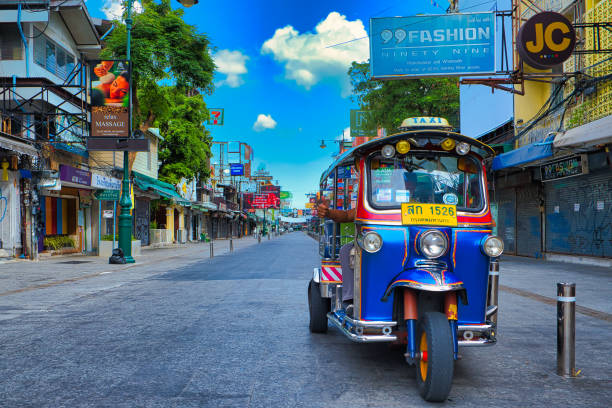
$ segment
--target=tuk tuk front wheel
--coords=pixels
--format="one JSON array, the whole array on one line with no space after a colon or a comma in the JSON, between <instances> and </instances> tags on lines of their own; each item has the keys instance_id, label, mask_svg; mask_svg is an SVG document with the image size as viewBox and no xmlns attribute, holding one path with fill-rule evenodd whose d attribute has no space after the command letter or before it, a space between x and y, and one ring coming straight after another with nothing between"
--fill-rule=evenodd
<instances>
[{"instance_id":1,"label":"tuk tuk front wheel","mask_svg":"<svg viewBox=\"0 0 612 408\"><path fill-rule=\"evenodd\" d=\"M330 299L321 297L321 294L319 284L311 280L308 287L308 296L310 320L309 328L312 333L326 333L328 329L327 314L330 311L331 303Z\"/></svg>"},{"instance_id":2,"label":"tuk tuk front wheel","mask_svg":"<svg viewBox=\"0 0 612 408\"><path fill-rule=\"evenodd\" d=\"M447 318L444 314L437 312L427 312L419 321L419 330L418 345L421 358L416 368L416 380L420 395L427 401L434 402L441 402L446 400L451 390L454 368L453 347L450 326Z\"/></svg>"}]
</instances>

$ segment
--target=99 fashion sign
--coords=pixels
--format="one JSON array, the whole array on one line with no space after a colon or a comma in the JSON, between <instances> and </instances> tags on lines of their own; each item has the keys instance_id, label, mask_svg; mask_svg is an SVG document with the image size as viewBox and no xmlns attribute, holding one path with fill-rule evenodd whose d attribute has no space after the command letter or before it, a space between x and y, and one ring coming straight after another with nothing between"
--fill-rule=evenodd
<instances>
[{"instance_id":1,"label":"99 fashion sign","mask_svg":"<svg viewBox=\"0 0 612 408\"><path fill-rule=\"evenodd\" d=\"M91 62L90 83L91 107L91 137L129 138L130 92L130 85L131 79L129 61L125 60L106 60Z\"/></svg>"},{"instance_id":2,"label":"99 fashion sign","mask_svg":"<svg viewBox=\"0 0 612 408\"><path fill-rule=\"evenodd\" d=\"M533 16L520 27L517 37L517 44L518 52L523 61L534 68L539 69L549 69L554 66L560 64L569 58L574 50L576 39L576 33L570 21L561 14L553 12L543 12Z\"/></svg>"}]
</instances>

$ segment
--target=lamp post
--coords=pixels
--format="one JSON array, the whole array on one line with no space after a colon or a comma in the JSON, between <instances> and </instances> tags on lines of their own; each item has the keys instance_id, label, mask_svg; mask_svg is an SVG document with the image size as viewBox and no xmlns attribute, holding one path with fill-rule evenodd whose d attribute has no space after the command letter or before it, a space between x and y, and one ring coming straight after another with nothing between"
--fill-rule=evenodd
<instances>
[{"instance_id":1,"label":"lamp post","mask_svg":"<svg viewBox=\"0 0 612 408\"><path fill-rule=\"evenodd\" d=\"M120 202L121 209L119 219L119 246L123 251L126 263L134 263L135 261L132 256L131 251L132 221L131 210L132 204L130 194L129 169L129 155L128 151L124 151L123 160L123 173L122 190ZM127 12L125 21L127 35L126 56L127 62L131 61L131 44L132 12L133 0L128 0L127 5ZM129 134L132 138L132 84L130 83L130 87L129 108L130 112L129 118ZM179 0L179 3L188 8L198 3L198 0Z\"/></svg>"}]
</instances>

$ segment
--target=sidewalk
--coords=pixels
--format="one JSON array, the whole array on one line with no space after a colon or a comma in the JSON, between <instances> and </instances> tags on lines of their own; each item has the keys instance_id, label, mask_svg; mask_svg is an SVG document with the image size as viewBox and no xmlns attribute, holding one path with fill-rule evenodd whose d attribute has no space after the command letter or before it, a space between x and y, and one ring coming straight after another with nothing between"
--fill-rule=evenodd
<instances>
[{"instance_id":1,"label":"sidewalk","mask_svg":"<svg viewBox=\"0 0 612 408\"><path fill-rule=\"evenodd\" d=\"M201 260L208 259L210 254L210 243L188 243L159 248L143 248L140 256L135 256L135 264L113 265L109 264L107 257L75 255L45 258L37 262L17 259L0 264L0 296L16 293L26 290L46 287L93 277L107 273L120 271L158 263L175 258ZM233 247L235 251L257 244L258 240L250 236L237 239L233 239ZM214 240L214 256L221 256L229 253L229 239Z\"/></svg>"},{"instance_id":2,"label":"sidewalk","mask_svg":"<svg viewBox=\"0 0 612 408\"><path fill-rule=\"evenodd\" d=\"M610 299L612 292L612 269L603 267L571 264L524 257L510 256L502 256L500 263L500 291L512 293L546 303L556 302L558 282L571 282L576 283L576 297L577 313L589 314L586 308L601 312L602 317L592 316L612 322L612 303Z\"/></svg>"}]
</instances>

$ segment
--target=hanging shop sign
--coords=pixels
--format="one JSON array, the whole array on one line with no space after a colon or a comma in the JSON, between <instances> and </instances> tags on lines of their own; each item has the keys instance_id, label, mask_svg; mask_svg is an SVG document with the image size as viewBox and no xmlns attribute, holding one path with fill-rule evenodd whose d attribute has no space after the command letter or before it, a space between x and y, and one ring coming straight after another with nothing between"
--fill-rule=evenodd
<instances>
[{"instance_id":1,"label":"hanging shop sign","mask_svg":"<svg viewBox=\"0 0 612 408\"><path fill-rule=\"evenodd\" d=\"M543 182L556 180L586 174L588 174L588 160L586 154L579 155L560 160L540 166L541 178Z\"/></svg>"},{"instance_id":2,"label":"hanging shop sign","mask_svg":"<svg viewBox=\"0 0 612 408\"><path fill-rule=\"evenodd\" d=\"M91 118L91 137L129 138L130 104L130 85L131 81L129 60L109 60L101 61L91 61L90 70Z\"/></svg>"},{"instance_id":3,"label":"hanging shop sign","mask_svg":"<svg viewBox=\"0 0 612 408\"><path fill-rule=\"evenodd\" d=\"M371 74L373 79L400 79L406 77L415 77L484 74L495 72L495 12L475 13L376 18L370 19L370 54Z\"/></svg>"},{"instance_id":4,"label":"hanging shop sign","mask_svg":"<svg viewBox=\"0 0 612 408\"><path fill-rule=\"evenodd\" d=\"M292 198L293 197L291 192L287 191L280 191L280 199L283 200L288 200Z\"/></svg>"},{"instance_id":5,"label":"hanging shop sign","mask_svg":"<svg viewBox=\"0 0 612 408\"><path fill-rule=\"evenodd\" d=\"M366 120L367 111L362 110L350 109L350 137L360 137L369 136L365 126Z\"/></svg>"},{"instance_id":6,"label":"hanging shop sign","mask_svg":"<svg viewBox=\"0 0 612 408\"><path fill-rule=\"evenodd\" d=\"M68 182L85 186L90 186L92 177L91 172L66 165L60 165L60 180Z\"/></svg>"},{"instance_id":7,"label":"hanging shop sign","mask_svg":"<svg viewBox=\"0 0 612 408\"><path fill-rule=\"evenodd\" d=\"M244 175L244 165L239 163L234 163L230 164L230 175L233 176L240 176Z\"/></svg>"},{"instance_id":8,"label":"hanging shop sign","mask_svg":"<svg viewBox=\"0 0 612 408\"><path fill-rule=\"evenodd\" d=\"M222 126L224 123L224 108L211 108L210 110L209 108L210 116L207 122L208 125L217 125Z\"/></svg>"},{"instance_id":9,"label":"hanging shop sign","mask_svg":"<svg viewBox=\"0 0 612 408\"><path fill-rule=\"evenodd\" d=\"M121 180L113 177L100 175L96 173L92 174L91 185L92 187L100 189L115 190L121 190Z\"/></svg>"},{"instance_id":10,"label":"hanging shop sign","mask_svg":"<svg viewBox=\"0 0 612 408\"><path fill-rule=\"evenodd\" d=\"M120 198L120 190L98 190L94 193L94 197L98 200L105 201L118 201Z\"/></svg>"},{"instance_id":11,"label":"hanging shop sign","mask_svg":"<svg viewBox=\"0 0 612 408\"><path fill-rule=\"evenodd\" d=\"M114 212L111 208L110 210L103 210L103 218L108 219L112 219L114 216Z\"/></svg>"},{"instance_id":12,"label":"hanging shop sign","mask_svg":"<svg viewBox=\"0 0 612 408\"><path fill-rule=\"evenodd\" d=\"M570 21L563 15L555 12L547 11L535 15L525 22L520 28L517 37L517 49L520 56L526 63L535 68L540 69L548 69L562 63L570 57L574 49L576 42L576 33Z\"/></svg>"}]
</instances>

